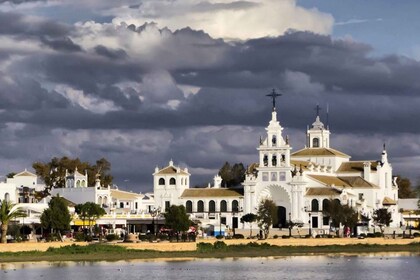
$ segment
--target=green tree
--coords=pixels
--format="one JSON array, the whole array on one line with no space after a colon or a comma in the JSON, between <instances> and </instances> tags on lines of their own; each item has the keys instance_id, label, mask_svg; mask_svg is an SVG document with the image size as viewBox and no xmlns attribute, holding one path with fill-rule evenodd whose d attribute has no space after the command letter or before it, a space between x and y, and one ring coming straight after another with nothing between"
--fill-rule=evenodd
<instances>
[{"instance_id":1,"label":"green tree","mask_svg":"<svg viewBox=\"0 0 420 280\"><path fill-rule=\"evenodd\" d=\"M7 178L12 178L17 174L13 172L11 172L7 174L6 177Z\"/></svg>"},{"instance_id":2,"label":"green tree","mask_svg":"<svg viewBox=\"0 0 420 280\"><path fill-rule=\"evenodd\" d=\"M87 225L89 229L89 233L92 234L92 230L93 222L100 218L102 216L106 214L106 211L99 205L95 203L91 202L87 202L83 204L78 204L75 206L75 210L78 215L83 222L84 226L85 225L85 221L89 221Z\"/></svg>"},{"instance_id":3,"label":"green tree","mask_svg":"<svg viewBox=\"0 0 420 280\"><path fill-rule=\"evenodd\" d=\"M48 229L53 233L57 233L62 240L61 233L66 230L70 230L70 223L72 219L68 209L68 205L65 199L61 197L57 196L58 197L52 197L49 203L49 208L45 209L41 216L41 224L43 228Z\"/></svg>"},{"instance_id":4,"label":"green tree","mask_svg":"<svg viewBox=\"0 0 420 280\"><path fill-rule=\"evenodd\" d=\"M7 241L6 237L7 233L7 231L10 221L15 219L17 218L26 217L26 212L20 208L15 204L11 203L9 200L5 200L1 203L0 210L0 214L1 232L1 236L0 243L6 243Z\"/></svg>"},{"instance_id":5,"label":"green tree","mask_svg":"<svg viewBox=\"0 0 420 280\"><path fill-rule=\"evenodd\" d=\"M264 238L268 238L267 237L269 233L269 230L275 220L277 220L277 208L273 200L269 199L263 199L260 203L258 207L257 214L258 225L261 230L262 230L264 234Z\"/></svg>"},{"instance_id":6,"label":"green tree","mask_svg":"<svg viewBox=\"0 0 420 280\"><path fill-rule=\"evenodd\" d=\"M357 225L358 219L358 213L351 207L347 205L342 205L338 199L330 200L329 201L323 211L324 215L329 217L332 221L332 225L337 228L339 228L340 224L344 226L349 226L347 227L353 228Z\"/></svg>"},{"instance_id":7,"label":"green tree","mask_svg":"<svg viewBox=\"0 0 420 280\"><path fill-rule=\"evenodd\" d=\"M245 176L245 171L246 171L242 163L236 163L232 166L228 163L230 162L225 162L225 164L220 168L219 173L219 174L222 178L222 186L231 187L233 187L239 185L244 180Z\"/></svg>"},{"instance_id":8,"label":"green tree","mask_svg":"<svg viewBox=\"0 0 420 280\"><path fill-rule=\"evenodd\" d=\"M165 226L173 231L176 235L177 241L179 241L179 233L183 232L188 230L191 223L191 222L184 206L182 205L176 206L178 205L171 205L167 210L166 208L166 213L164 213L165 221Z\"/></svg>"},{"instance_id":9,"label":"green tree","mask_svg":"<svg viewBox=\"0 0 420 280\"><path fill-rule=\"evenodd\" d=\"M97 160L95 165L92 165L87 162L82 162L79 158L73 159L66 157L59 158L53 157L50 162L34 162L32 166L34 168L35 172L46 184L46 188L44 192L38 194L39 198L47 196L52 188L65 188L65 173L67 169L69 172L73 172L77 169L81 172L87 171L88 177L88 186L94 186L96 177L98 173L101 180L101 185L106 186L112 184L113 177L110 173L111 169L111 164L104 158Z\"/></svg>"},{"instance_id":10,"label":"green tree","mask_svg":"<svg viewBox=\"0 0 420 280\"><path fill-rule=\"evenodd\" d=\"M413 190L411 181L410 180L410 179L402 177L398 175L397 174L397 178L396 182L398 186L398 197L401 198L415 198L417 195L415 190Z\"/></svg>"},{"instance_id":11,"label":"green tree","mask_svg":"<svg viewBox=\"0 0 420 280\"><path fill-rule=\"evenodd\" d=\"M384 232L384 227L386 226L387 228L392 221L392 216L390 212L389 212L387 208L382 208L374 210L372 217L375 223L379 226L382 233Z\"/></svg>"},{"instance_id":12,"label":"green tree","mask_svg":"<svg viewBox=\"0 0 420 280\"><path fill-rule=\"evenodd\" d=\"M252 237L252 223L256 221L258 217L258 216L252 213L249 213L241 217L241 223L249 223L250 225L250 237Z\"/></svg>"}]
</instances>

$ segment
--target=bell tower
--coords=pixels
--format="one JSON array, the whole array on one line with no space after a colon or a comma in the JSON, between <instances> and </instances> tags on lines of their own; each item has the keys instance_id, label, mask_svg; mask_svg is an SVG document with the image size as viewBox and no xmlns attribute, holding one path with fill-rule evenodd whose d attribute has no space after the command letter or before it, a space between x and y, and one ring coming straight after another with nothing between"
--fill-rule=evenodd
<instances>
[{"instance_id":1,"label":"bell tower","mask_svg":"<svg viewBox=\"0 0 420 280\"><path fill-rule=\"evenodd\" d=\"M330 146L330 133L329 129L324 127L324 125L320 120L319 112L321 108L317 104L316 109L317 113L315 121L310 129L308 127L307 134L307 147L310 148L329 148Z\"/></svg>"}]
</instances>

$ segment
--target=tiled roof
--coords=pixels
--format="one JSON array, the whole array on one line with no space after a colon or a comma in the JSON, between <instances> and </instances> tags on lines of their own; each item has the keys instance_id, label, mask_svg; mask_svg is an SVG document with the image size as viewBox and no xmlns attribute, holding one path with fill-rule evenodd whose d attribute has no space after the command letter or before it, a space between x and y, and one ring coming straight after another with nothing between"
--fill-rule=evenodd
<instances>
[{"instance_id":1,"label":"tiled roof","mask_svg":"<svg viewBox=\"0 0 420 280\"><path fill-rule=\"evenodd\" d=\"M331 188L319 187L316 187L312 188L308 188L306 194L308 196L335 196L341 194L341 193L339 190Z\"/></svg>"},{"instance_id":2,"label":"tiled roof","mask_svg":"<svg viewBox=\"0 0 420 280\"><path fill-rule=\"evenodd\" d=\"M341 176L337 178L341 179L340 180L344 181L350 185L351 185L352 188L379 188L378 186L367 181L361 177L359 176L348 176L350 177L345 176Z\"/></svg>"},{"instance_id":3,"label":"tiled roof","mask_svg":"<svg viewBox=\"0 0 420 280\"><path fill-rule=\"evenodd\" d=\"M25 170L19 173L14 175L13 177L24 176L38 177L37 176L37 175L28 171L25 169Z\"/></svg>"},{"instance_id":4,"label":"tiled roof","mask_svg":"<svg viewBox=\"0 0 420 280\"><path fill-rule=\"evenodd\" d=\"M115 190L111 189L111 194L112 198L114 198L120 200L135 200L141 197L142 195L137 193L133 193L119 190Z\"/></svg>"},{"instance_id":5,"label":"tiled roof","mask_svg":"<svg viewBox=\"0 0 420 280\"><path fill-rule=\"evenodd\" d=\"M168 166L158 171L156 174L160 175L177 174L189 175L190 174L186 172L179 168L179 174L177 171L178 169L176 167L172 166Z\"/></svg>"},{"instance_id":6,"label":"tiled roof","mask_svg":"<svg viewBox=\"0 0 420 280\"><path fill-rule=\"evenodd\" d=\"M341 172L363 172L364 170L364 162L366 161L352 161L348 162L345 162L341 164L337 171L338 173ZM370 161L371 165L371 171L376 171L378 163L375 161Z\"/></svg>"},{"instance_id":7,"label":"tiled roof","mask_svg":"<svg viewBox=\"0 0 420 280\"><path fill-rule=\"evenodd\" d=\"M243 195L243 189L236 189L216 188L197 188L193 189L185 189L181 196L182 198L186 198L213 197L242 197Z\"/></svg>"},{"instance_id":8,"label":"tiled roof","mask_svg":"<svg viewBox=\"0 0 420 280\"><path fill-rule=\"evenodd\" d=\"M292 157L312 156L335 156L347 158L350 158L350 156L339 151L331 148L305 148L291 154Z\"/></svg>"},{"instance_id":9,"label":"tiled roof","mask_svg":"<svg viewBox=\"0 0 420 280\"><path fill-rule=\"evenodd\" d=\"M299 169L301 166L303 170L308 170L307 166L311 163L308 161L295 160L291 160L290 162L292 166L295 166L299 171Z\"/></svg>"},{"instance_id":10,"label":"tiled roof","mask_svg":"<svg viewBox=\"0 0 420 280\"><path fill-rule=\"evenodd\" d=\"M334 185L338 187L351 188L379 188L379 187L365 180L362 177L358 176L348 176L350 177L345 176L335 177L336 176L314 175L307 175L310 177L328 186Z\"/></svg>"},{"instance_id":11,"label":"tiled roof","mask_svg":"<svg viewBox=\"0 0 420 280\"><path fill-rule=\"evenodd\" d=\"M382 204L385 205L395 205L397 204L396 201L388 197L384 197Z\"/></svg>"}]
</instances>

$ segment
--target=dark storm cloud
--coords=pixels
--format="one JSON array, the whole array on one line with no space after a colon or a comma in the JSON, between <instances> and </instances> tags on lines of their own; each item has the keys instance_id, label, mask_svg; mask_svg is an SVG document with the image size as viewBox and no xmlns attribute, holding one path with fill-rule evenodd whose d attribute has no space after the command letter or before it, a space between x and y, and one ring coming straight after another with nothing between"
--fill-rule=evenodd
<instances>
[{"instance_id":1,"label":"dark storm cloud","mask_svg":"<svg viewBox=\"0 0 420 280\"><path fill-rule=\"evenodd\" d=\"M127 53L123 50L122 49L114 50L108 48L102 45L99 45L94 48L96 53L100 55L102 55L111 59L123 59L127 57Z\"/></svg>"}]
</instances>

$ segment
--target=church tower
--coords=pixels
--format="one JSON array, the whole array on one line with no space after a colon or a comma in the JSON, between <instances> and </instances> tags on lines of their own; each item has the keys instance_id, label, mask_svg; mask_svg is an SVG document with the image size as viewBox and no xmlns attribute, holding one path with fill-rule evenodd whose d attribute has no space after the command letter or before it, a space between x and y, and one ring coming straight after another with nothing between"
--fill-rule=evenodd
<instances>
[{"instance_id":1,"label":"church tower","mask_svg":"<svg viewBox=\"0 0 420 280\"><path fill-rule=\"evenodd\" d=\"M324 125L320 120L319 112L320 108L319 106L316 107L317 113L317 115L314 123L313 123L311 128L307 130L307 144L306 144L308 148L330 148L330 133L329 129L324 127Z\"/></svg>"}]
</instances>

